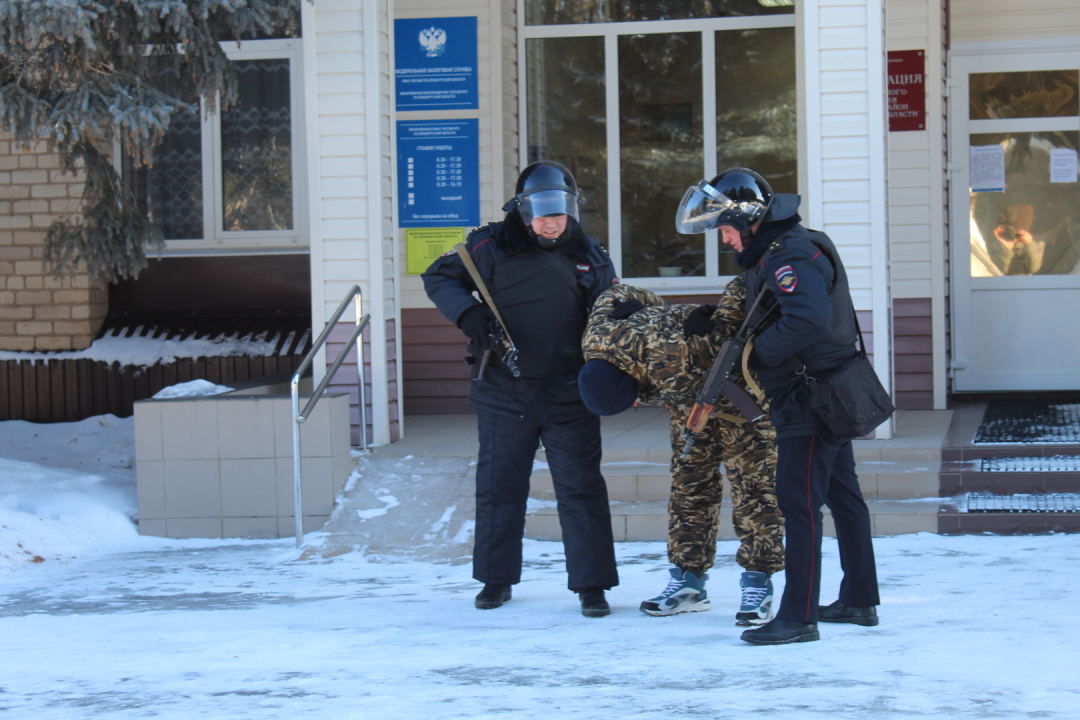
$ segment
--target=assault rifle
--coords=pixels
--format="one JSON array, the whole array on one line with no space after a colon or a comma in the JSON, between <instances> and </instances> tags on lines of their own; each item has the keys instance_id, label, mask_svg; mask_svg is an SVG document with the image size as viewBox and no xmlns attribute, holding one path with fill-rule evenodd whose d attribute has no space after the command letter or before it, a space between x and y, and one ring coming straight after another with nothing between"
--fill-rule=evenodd
<instances>
[{"instance_id":1,"label":"assault rifle","mask_svg":"<svg viewBox=\"0 0 1080 720\"><path fill-rule=\"evenodd\" d=\"M752 319L766 291L762 289L737 334L723 343L714 363L697 395L683 435L684 443L679 459L685 459L698 435L703 429L714 411L720 396L724 396L735 405L749 422L754 422L764 416L764 412L752 396L732 381L736 378L734 371L748 343L762 326L775 305L763 314L761 318L752 323Z\"/></svg>"},{"instance_id":2,"label":"assault rifle","mask_svg":"<svg viewBox=\"0 0 1080 720\"><path fill-rule=\"evenodd\" d=\"M517 364L518 351L484 282L464 243L455 246L454 250L459 256L485 301L495 316L496 320L494 324L489 323L488 334L491 343L500 357L515 378L521 374ZM477 374L476 380L483 379L492 353L492 349L484 349Z\"/></svg>"}]
</instances>

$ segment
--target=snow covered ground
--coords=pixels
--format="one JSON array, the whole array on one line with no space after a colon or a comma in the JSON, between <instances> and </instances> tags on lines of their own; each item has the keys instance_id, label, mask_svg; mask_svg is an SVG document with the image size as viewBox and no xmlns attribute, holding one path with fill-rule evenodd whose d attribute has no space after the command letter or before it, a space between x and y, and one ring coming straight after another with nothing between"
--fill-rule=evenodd
<instances>
[{"instance_id":1,"label":"snow covered ground","mask_svg":"<svg viewBox=\"0 0 1080 720\"><path fill-rule=\"evenodd\" d=\"M1080 714L1080 630L1070 614L1080 607L1080 583L1076 573L1080 536L1070 535L1014 537L917 535L876 539L883 598L879 628L822 625L820 643L755 648L741 643L734 621L739 570L732 560L735 543L720 543L720 563L710 576L713 611L667 618L647 618L636 605L663 588L667 578L664 546L656 542L618 544L622 584L609 594L615 613L604 619L585 619L566 587L559 544L526 541L527 571L510 604L493 611L475 611L469 564L421 560L404 547L397 555L352 553L303 561L291 541L178 541L138 536L133 525L132 422L105 416L71 424L0 423L0 715L12 718L441 718L748 718L1077 718ZM834 599L840 573L834 543L827 541L823 577L825 602ZM403 495L399 506L377 501L387 517L411 511Z\"/></svg>"}]
</instances>

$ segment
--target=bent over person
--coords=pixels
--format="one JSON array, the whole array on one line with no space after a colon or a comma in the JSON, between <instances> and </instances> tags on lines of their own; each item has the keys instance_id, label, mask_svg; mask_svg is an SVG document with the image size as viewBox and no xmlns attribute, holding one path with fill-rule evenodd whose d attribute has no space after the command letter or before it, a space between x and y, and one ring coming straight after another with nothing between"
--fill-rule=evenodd
<instances>
[{"instance_id":1,"label":"bent over person","mask_svg":"<svg viewBox=\"0 0 1080 720\"><path fill-rule=\"evenodd\" d=\"M811 404L806 378L838 367L856 354L856 321L846 273L835 246L826 234L804 228L797 212L801 199L796 195L773 193L765 179L751 170L735 167L686 190L675 221L678 232L693 233L719 228L722 240L737 252L736 262L745 269L746 301L749 307L763 294L762 305L770 309L776 321L756 335L751 359L770 402L772 421L777 433L778 454L776 489L786 528L785 587L776 618L760 628L744 631L741 639L754 645L781 644L819 640L818 621L876 626L879 598L869 512L860 490L851 441L837 438L819 423ZM834 523L843 574L837 602L819 608L823 504L829 506Z\"/></svg>"},{"instance_id":2,"label":"bent over person","mask_svg":"<svg viewBox=\"0 0 1080 720\"><path fill-rule=\"evenodd\" d=\"M741 543L735 559L745 570L741 575L742 601L736 618L739 625L761 624L768 620L772 599L771 575L783 568L783 522L777 507L774 484L776 456L775 435L767 416L751 424L726 398L722 400L685 458L681 457L684 430L698 391L723 342L737 330L744 317L744 285L740 276L729 284L717 308L703 313L693 305L669 305L650 291L622 284L604 292L593 308L582 344L587 362L578 380L585 403L601 415L615 414L632 406L636 400L669 407L672 451L668 541L671 581L660 595L642 602L640 610L655 617L710 609L711 604L704 586L714 562L723 484L721 464L726 468L731 487L733 525Z\"/></svg>"},{"instance_id":3,"label":"bent over person","mask_svg":"<svg viewBox=\"0 0 1080 720\"><path fill-rule=\"evenodd\" d=\"M507 203L505 220L475 230L466 241L467 252L518 350L517 358L491 351L488 362L477 363L469 397L477 413L480 444L476 472L476 522L472 576L485 585L474 601L478 609L494 609L511 599L511 587L522 579L522 542L533 459L542 439L551 472L565 552L569 589L579 595L583 615L597 618L611 613L603 592L618 584L606 482L600 472L601 450L600 419L581 402L576 376L584 363L580 342L590 307L601 292L617 281L611 261L600 244L586 235L578 221L577 186L569 170L557 162L541 161L525 167L517 181L515 197ZM493 309L473 295L479 288L459 255L447 252L423 274L426 292L441 312L468 336L473 357L508 345L499 330Z\"/></svg>"}]
</instances>

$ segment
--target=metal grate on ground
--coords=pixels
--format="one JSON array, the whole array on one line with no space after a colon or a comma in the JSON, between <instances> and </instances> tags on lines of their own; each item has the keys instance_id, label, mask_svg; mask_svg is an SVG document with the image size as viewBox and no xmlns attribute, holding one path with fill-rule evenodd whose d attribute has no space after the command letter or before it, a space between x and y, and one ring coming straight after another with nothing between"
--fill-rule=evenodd
<instances>
[{"instance_id":1,"label":"metal grate on ground","mask_svg":"<svg viewBox=\"0 0 1080 720\"><path fill-rule=\"evenodd\" d=\"M1080 472L1080 456L1070 455L1056 455L1047 457L1011 457L985 458L981 460L980 472Z\"/></svg>"},{"instance_id":2,"label":"metal grate on ground","mask_svg":"<svg viewBox=\"0 0 1080 720\"><path fill-rule=\"evenodd\" d=\"M994 400L989 404L982 422L975 435L973 444L1035 444L1080 443L1080 404L1049 403L1042 401L1012 401Z\"/></svg>"},{"instance_id":3,"label":"metal grate on ground","mask_svg":"<svg viewBox=\"0 0 1080 720\"><path fill-rule=\"evenodd\" d=\"M988 493L975 492L967 494L965 506L967 513L1080 513L1080 493L1058 493L1041 495L1027 494L999 495Z\"/></svg>"}]
</instances>

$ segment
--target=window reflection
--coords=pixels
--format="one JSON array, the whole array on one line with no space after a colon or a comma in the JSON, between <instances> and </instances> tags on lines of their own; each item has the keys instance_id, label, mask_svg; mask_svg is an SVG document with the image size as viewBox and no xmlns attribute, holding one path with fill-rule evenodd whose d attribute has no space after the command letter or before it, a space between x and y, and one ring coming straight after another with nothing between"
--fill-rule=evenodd
<instances>
[{"instance_id":1,"label":"window reflection","mask_svg":"<svg viewBox=\"0 0 1080 720\"><path fill-rule=\"evenodd\" d=\"M794 0L525 0L525 16L527 25L543 25L645 21L750 16L794 13Z\"/></svg>"},{"instance_id":2,"label":"window reflection","mask_svg":"<svg viewBox=\"0 0 1080 720\"><path fill-rule=\"evenodd\" d=\"M580 211L582 224L587 234L607 245L608 225L605 75L603 37L530 39L526 44L528 123L528 162L546 159L558 161L569 168L577 181L581 194Z\"/></svg>"},{"instance_id":3,"label":"window reflection","mask_svg":"<svg viewBox=\"0 0 1080 720\"><path fill-rule=\"evenodd\" d=\"M148 167L135 162L125 151L123 165L123 179L132 192L136 203L145 216L161 230L165 240L203 239L203 202L201 124L199 113L198 97L192 92L182 93L184 101L191 103L195 109L191 111L179 108L171 115L169 128L161 142L152 151L153 164ZM177 69L166 65L159 72L167 92L178 93Z\"/></svg>"},{"instance_id":4,"label":"window reflection","mask_svg":"<svg viewBox=\"0 0 1080 720\"><path fill-rule=\"evenodd\" d=\"M224 231L280 230L292 229L292 165L289 61L284 59L235 61L238 84L238 101L221 115L221 128Z\"/></svg>"},{"instance_id":5,"label":"window reflection","mask_svg":"<svg viewBox=\"0 0 1080 720\"><path fill-rule=\"evenodd\" d=\"M676 233L673 220L685 188L703 175L703 151L701 89L701 33L620 36L618 40L622 200L622 271L624 278L705 275L704 235L683 235Z\"/></svg>"},{"instance_id":6,"label":"window reflection","mask_svg":"<svg viewBox=\"0 0 1080 720\"><path fill-rule=\"evenodd\" d=\"M1080 82L1080 70L1068 70L1017 72L974 73L969 75L970 120L1075 116L1080 114L1080 98L1077 93Z\"/></svg>"},{"instance_id":7,"label":"window reflection","mask_svg":"<svg viewBox=\"0 0 1080 720\"><path fill-rule=\"evenodd\" d=\"M793 27L716 32L717 168L744 167L753 169L763 175L775 192L797 193L797 122L795 41ZM721 244L719 271L721 275L738 274L740 270L734 260L735 252Z\"/></svg>"},{"instance_id":8,"label":"window reflection","mask_svg":"<svg viewBox=\"0 0 1080 720\"><path fill-rule=\"evenodd\" d=\"M971 276L978 277L1017 275L1080 274L1080 184L1073 170L1070 182L1054 182L1051 173L1051 154L1056 149L1075 154L1080 143L1080 131L995 134L971 134L971 146L1003 145L1005 149L1005 192L972 192L970 220L971 252Z\"/></svg>"}]
</instances>

